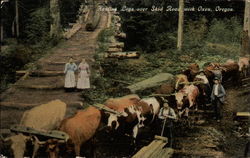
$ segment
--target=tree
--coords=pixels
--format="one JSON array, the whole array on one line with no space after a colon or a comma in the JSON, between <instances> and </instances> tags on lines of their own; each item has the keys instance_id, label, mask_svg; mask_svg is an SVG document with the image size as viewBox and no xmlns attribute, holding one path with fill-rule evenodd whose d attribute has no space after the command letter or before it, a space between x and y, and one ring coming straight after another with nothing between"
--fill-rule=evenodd
<instances>
[{"instance_id":1,"label":"tree","mask_svg":"<svg viewBox=\"0 0 250 158\"><path fill-rule=\"evenodd\" d=\"M245 5L244 20L243 34L242 41L242 55L250 54L250 0L245 0Z\"/></svg>"},{"instance_id":2,"label":"tree","mask_svg":"<svg viewBox=\"0 0 250 158\"><path fill-rule=\"evenodd\" d=\"M50 0L50 12L52 20L50 32L50 36L53 37L58 37L60 34L60 27L61 29L60 22L60 12L58 0Z\"/></svg>"},{"instance_id":3,"label":"tree","mask_svg":"<svg viewBox=\"0 0 250 158\"><path fill-rule=\"evenodd\" d=\"M179 0L179 13L178 28L178 34L177 45L177 49L180 50L182 49L183 37L183 31L184 15L184 0Z\"/></svg>"}]
</instances>

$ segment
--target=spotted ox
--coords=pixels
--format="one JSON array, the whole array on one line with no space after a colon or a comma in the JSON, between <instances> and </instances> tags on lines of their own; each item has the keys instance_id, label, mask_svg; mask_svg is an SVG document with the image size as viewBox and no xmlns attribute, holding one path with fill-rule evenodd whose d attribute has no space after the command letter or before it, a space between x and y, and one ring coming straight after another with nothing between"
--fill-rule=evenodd
<instances>
[{"instance_id":1,"label":"spotted ox","mask_svg":"<svg viewBox=\"0 0 250 158\"><path fill-rule=\"evenodd\" d=\"M177 104L177 108L180 112L179 115L181 116L184 111L185 113L185 115L188 116L188 112L189 108L193 107L194 105L196 106L195 109L197 110L198 107L197 102L197 98L199 94L199 90L196 86L192 85L185 85L183 89L179 90L175 95L176 100Z\"/></svg>"},{"instance_id":2,"label":"spotted ox","mask_svg":"<svg viewBox=\"0 0 250 158\"><path fill-rule=\"evenodd\" d=\"M135 100L131 102L131 98L128 98L128 96L124 96L126 97L119 98L117 98L122 100L116 100L117 104L116 109L119 109L121 113L121 115L113 114L114 113L109 113L108 119L108 123L107 125L110 129L120 131L126 131L123 133L131 135L132 133L133 138L137 138L139 128L145 127L144 126L144 124L146 120L151 120L147 122L152 122L152 121L159 111L160 105L156 98L152 97L153 98L146 98L139 100L138 99L135 103ZM106 106L113 108L114 110L114 107L108 105ZM128 106L124 106L125 103ZM121 106L122 108L118 107L117 106ZM123 111L121 111L121 110L123 107ZM130 105L127 104L130 103ZM123 99L126 98L128 99ZM124 100L124 105L123 103Z\"/></svg>"},{"instance_id":3,"label":"spotted ox","mask_svg":"<svg viewBox=\"0 0 250 158\"><path fill-rule=\"evenodd\" d=\"M238 62L239 68L240 73L245 77L246 77L249 71L249 57L240 57Z\"/></svg>"}]
</instances>

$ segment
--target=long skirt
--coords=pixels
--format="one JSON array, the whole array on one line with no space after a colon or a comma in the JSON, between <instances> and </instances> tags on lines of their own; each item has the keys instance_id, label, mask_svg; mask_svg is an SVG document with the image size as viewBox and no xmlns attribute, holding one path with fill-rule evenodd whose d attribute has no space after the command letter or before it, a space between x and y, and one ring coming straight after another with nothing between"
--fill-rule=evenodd
<instances>
[{"instance_id":1,"label":"long skirt","mask_svg":"<svg viewBox=\"0 0 250 158\"><path fill-rule=\"evenodd\" d=\"M64 87L67 88L74 88L76 85L75 75L73 71L67 71L65 78L65 83Z\"/></svg>"},{"instance_id":2,"label":"long skirt","mask_svg":"<svg viewBox=\"0 0 250 158\"><path fill-rule=\"evenodd\" d=\"M77 88L78 89L86 89L90 88L90 83L89 76L86 70L81 70L78 77Z\"/></svg>"}]
</instances>

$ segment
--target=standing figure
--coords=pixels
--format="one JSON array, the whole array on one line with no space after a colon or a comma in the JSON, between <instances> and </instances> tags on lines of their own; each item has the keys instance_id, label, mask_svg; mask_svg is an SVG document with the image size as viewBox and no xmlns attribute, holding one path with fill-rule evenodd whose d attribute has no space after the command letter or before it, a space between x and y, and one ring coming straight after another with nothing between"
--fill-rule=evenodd
<instances>
[{"instance_id":1,"label":"standing figure","mask_svg":"<svg viewBox=\"0 0 250 158\"><path fill-rule=\"evenodd\" d=\"M168 147L172 147L172 141L173 137L172 133L173 127L173 119L174 121L177 117L174 111L170 106L169 108L169 105L166 101L163 105L163 106L160 110L158 116L159 119L161 119L162 125L162 129L161 136L167 136L168 138Z\"/></svg>"},{"instance_id":2,"label":"standing figure","mask_svg":"<svg viewBox=\"0 0 250 158\"><path fill-rule=\"evenodd\" d=\"M90 71L89 66L85 59L82 59L82 60L78 67L79 74L78 76L77 89L86 89L90 88L90 81L89 79L90 75Z\"/></svg>"},{"instance_id":3,"label":"standing figure","mask_svg":"<svg viewBox=\"0 0 250 158\"><path fill-rule=\"evenodd\" d=\"M226 93L224 88L220 82L219 78L215 77L214 82L214 83L211 95L211 101L214 107L215 114L215 116L216 114L215 119L217 119L217 123L218 121L219 123L222 118L222 105L224 102L224 100Z\"/></svg>"},{"instance_id":4,"label":"standing figure","mask_svg":"<svg viewBox=\"0 0 250 158\"><path fill-rule=\"evenodd\" d=\"M65 64L65 68L64 73L66 74L65 77L65 84L64 86L66 91L73 91L74 87L75 89L76 84L75 75L75 71L77 70L77 66L76 65L73 61L73 58L70 58L69 62Z\"/></svg>"}]
</instances>

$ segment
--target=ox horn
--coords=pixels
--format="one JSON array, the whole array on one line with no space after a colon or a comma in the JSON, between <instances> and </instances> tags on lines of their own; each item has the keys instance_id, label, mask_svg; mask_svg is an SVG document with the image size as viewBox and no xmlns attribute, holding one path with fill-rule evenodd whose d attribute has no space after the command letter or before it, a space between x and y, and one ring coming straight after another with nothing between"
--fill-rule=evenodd
<instances>
[{"instance_id":1,"label":"ox horn","mask_svg":"<svg viewBox=\"0 0 250 158\"><path fill-rule=\"evenodd\" d=\"M57 142L62 144L68 142L65 140L57 140L59 141Z\"/></svg>"},{"instance_id":2,"label":"ox horn","mask_svg":"<svg viewBox=\"0 0 250 158\"><path fill-rule=\"evenodd\" d=\"M32 136L31 138L33 143L35 144L36 142L38 145L42 145L46 144L46 141L40 141L36 136Z\"/></svg>"}]
</instances>

